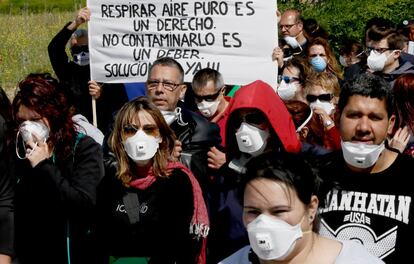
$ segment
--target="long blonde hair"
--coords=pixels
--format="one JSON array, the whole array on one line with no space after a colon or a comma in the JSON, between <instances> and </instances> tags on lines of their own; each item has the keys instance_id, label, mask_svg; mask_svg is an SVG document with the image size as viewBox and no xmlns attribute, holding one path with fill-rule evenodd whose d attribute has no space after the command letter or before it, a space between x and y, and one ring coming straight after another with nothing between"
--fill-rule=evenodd
<instances>
[{"instance_id":1,"label":"long blonde hair","mask_svg":"<svg viewBox=\"0 0 414 264\"><path fill-rule=\"evenodd\" d=\"M124 133L123 128L132 123L133 120L136 120L139 111L146 111L154 120L159 131L159 136L162 140L156 153L153 159L152 169L155 176L158 177L168 177L167 165L173 151L175 142L175 136L173 132L165 121L161 113L156 106L149 101L146 97L138 97L124 105L117 114L114 126L114 129L108 140L108 144L115 155L118 163L116 176L120 179L125 186L128 186L133 177L131 170L131 161L125 151L123 144Z\"/></svg>"}]
</instances>

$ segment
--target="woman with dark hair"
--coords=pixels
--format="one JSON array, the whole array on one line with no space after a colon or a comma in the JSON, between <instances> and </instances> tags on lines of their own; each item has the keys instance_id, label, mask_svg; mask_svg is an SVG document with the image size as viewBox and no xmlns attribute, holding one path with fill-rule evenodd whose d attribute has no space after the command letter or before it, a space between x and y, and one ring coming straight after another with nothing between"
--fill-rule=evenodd
<instances>
[{"instance_id":1,"label":"woman with dark hair","mask_svg":"<svg viewBox=\"0 0 414 264\"><path fill-rule=\"evenodd\" d=\"M109 138L108 143L116 159L116 166L106 168L106 175L99 188L97 201L99 214L98 221L98 235L102 251L102 263L107 263L111 259L133 258L134 263L141 261L152 263L190 263L205 264L205 244L209 226L207 212L200 187L194 176L182 163L173 161L172 153L175 145L175 138L174 133L167 124L158 108L144 97L138 97L124 105L117 114L113 131Z\"/></svg>"},{"instance_id":2,"label":"woman with dark hair","mask_svg":"<svg viewBox=\"0 0 414 264\"><path fill-rule=\"evenodd\" d=\"M8 148L9 143L7 137L8 134L11 129L10 125L11 117L11 104L4 90L0 86L0 264L7 264L11 263L11 257L14 253L13 248L14 231L13 220L13 188L10 170L11 169Z\"/></svg>"},{"instance_id":3,"label":"woman with dark hair","mask_svg":"<svg viewBox=\"0 0 414 264\"><path fill-rule=\"evenodd\" d=\"M300 138L302 147L301 152L317 156L326 154L332 151L324 147L324 128L319 119L318 115L314 113L311 107L307 104L303 102L294 100L290 100L285 103L287 109L291 115L296 128L296 132Z\"/></svg>"},{"instance_id":4,"label":"woman with dark hair","mask_svg":"<svg viewBox=\"0 0 414 264\"><path fill-rule=\"evenodd\" d=\"M96 197L96 188L104 173L101 147L91 138L76 132L66 99L53 83L39 76L28 77L19 83L19 90L13 101L13 118L18 127L16 139L16 153L19 158L16 163L16 177L17 181L15 197L16 251L20 264L36 262L47 263L93 263L91 256L93 252L89 234L92 224L92 212L94 208Z\"/></svg>"},{"instance_id":5,"label":"woman with dark hair","mask_svg":"<svg viewBox=\"0 0 414 264\"><path fill-rule=\"evenodd\" d=\"M327 40L321 37L317 37L310 42L307 47L307 58L313 69L317 72L329 72L335 75L338 79L343 80L343 75L340 67L330 46Z\"/></svg>"},{"instance_id":6,"label":"woman with dark hair","mask_svg":"<svg viewBox=\"0 0 414 264\"><path fill-rule=\"evenodd\" d=\"M340 64L344 67L344 81L352 79L355 75L360 74L366 71L367 67L366 62L367 64L367 58L365 50L363 45L359 42L355 40L350 39L346 39L343 43L343 45L340 50L339 55L340 53L339 60Z\"/></svg>"},{"instance_id":7,"label":"woman with dark hair","mask_svg":"<svg viewBox=\"0 0 414 264\"><path fill-rule=\"evenodd\" d=\"M323 237L318 234L319 222L317 216L319 201L317 197L319 186L319 179L311 166L301 155L289 153L280 154L269 152L256 157L247 164L246 174L241 184L241 189L243 209L243 223L247 230L250 244L219 263L225 264L294 263L320 263L324 264L355 263L378 264L383 262L368 253L361 244L351 241L345 241L341 242Z\"/></svg>"},{"instance_id":8,"label":"woman with dark hair","mask_svg":"<svg viewBox=\"0 0 414 264\"><path fill-rule=\"evenodd\" d=\"M296 100L307 102L305 97L304 88L305 81L310 71L308 62L302 58L298 57L293 57L292 59L286 62L281 73L278 77L278 87L276 91L280 97L283 101Z\"/></svg>"},{"instance_id":9,"label":"woman with dark hair","mask_svg":"<svg viewBox=\"0 0 414 264\"><path fill-rule=\"evenodd\" d=\"M312 18L309 18L304 20L304 27L305 33L309 40L313 40L315 38L320 37L327 40L329 36L329 33L321 26L320 26L316 20Z\"/></svg>"}]
</instances>

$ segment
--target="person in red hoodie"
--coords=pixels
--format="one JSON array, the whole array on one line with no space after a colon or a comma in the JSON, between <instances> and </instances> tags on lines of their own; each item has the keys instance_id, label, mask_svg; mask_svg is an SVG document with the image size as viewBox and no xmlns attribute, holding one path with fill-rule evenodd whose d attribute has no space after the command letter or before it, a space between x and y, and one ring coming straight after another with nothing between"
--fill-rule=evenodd
<instances>
[{"instance_id":1,"label":"person in red hoodie","mask_svg":"<svg viewBox=\"0 0 414 264\"><path fill-rule=\"evenodd\" d=\"M245 165L251 158L268 151L299 153L301 149L301 144L297 136L295 127L291 117L282 100L266 82L256 81L250 84L243 86L236 92L227 109L229 111L224 132L226 137L226 158L229 166L224 165L222 169L222 178L217 181L221 184L216 214L211 224L211 242L210 252L211 260L221 260L248 244L247 235L242 222L242 207L238 198L240 179L245 171Z\"/></svg>"}]
</instances>

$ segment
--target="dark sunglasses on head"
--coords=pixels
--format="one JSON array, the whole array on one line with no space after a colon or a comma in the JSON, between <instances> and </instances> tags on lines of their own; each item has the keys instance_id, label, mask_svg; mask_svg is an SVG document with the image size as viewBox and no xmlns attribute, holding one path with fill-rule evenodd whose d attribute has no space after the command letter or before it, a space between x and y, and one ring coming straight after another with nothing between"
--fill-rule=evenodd
<instances>
[{"instance_id":1,"label":"dark sunglasses on head","mask_svg":"<svg viewBox=\"0 0 414 264\"><path fill-rule=\"evenodd\" d=\"M202 102L200 101L205 101L210 102L215 101L222 91L223 89L222 87L217 93L209 95L203 95L205 96L198 95L194 93L194 97L196 100L197 101Z\"/></svg>"},{"instance_id":2,"label":"dark sunglasses on head","mask_svg":"<svg viewBox=\"0 0 414 264\"><path fill-rule=\"evenodd\" d=\"M315 102L318 98L320 102L321 101L329 101L333 98L333 94L329 93L325 93L327 94L321 94L317 96L315 95L310 95L310 94L306 96L307 101L310 103Z\"/></svg>"},{"instance_id":3,"label":"dark sunglasses on head","mask_svg":"<svg viewBox=\"0 0 414 264\"><path fill-rule=\"evenodd\" d=\"M296 77L282 76L278 76L278 79L279 83L283 80L287 84L294 81L298 81L299 83L300 79Z\"/></svg>"}]
</instances>

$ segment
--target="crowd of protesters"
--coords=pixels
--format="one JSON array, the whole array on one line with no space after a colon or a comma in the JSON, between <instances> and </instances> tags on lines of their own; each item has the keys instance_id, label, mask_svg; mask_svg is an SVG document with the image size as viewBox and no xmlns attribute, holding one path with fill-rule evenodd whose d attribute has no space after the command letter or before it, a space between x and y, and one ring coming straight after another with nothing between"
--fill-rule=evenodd
<instances>
[{"instance_id":1,"label":"crowd of protesters","mask_svg":"<svg viewBox=\"0 0 414 264\"><path fill-rule=\"evenodd\" d=\"M289 9L278 15L279 45L268 56L278 64L277 83L268 84L260 80L231 89L221 72L207 68L197 71L191 83L184 83L184 71L179 62L167 56L152 62L145 84L103 84L90 79L88 31L78 27L90 20L90 11L86 6L55 35L47 48L56 79L47 73L32 73L22 79L12 102L0 88L0 264L55 263L178 263L395 263L410 262L411 238L414 234L414 189L410 184L410 169L414 167L414 55L408 52L409 43L414 44L414 21L406 21L398 26L383 18L369 18L362 40L345 39L337 55L331 47L328 33L312 18L304 18L299 10ZM96 101L98 110L98 127L91 124L94 118L91 101ZM65 53L68 44L72 54Z\"/></svg>"}]
</instances>

